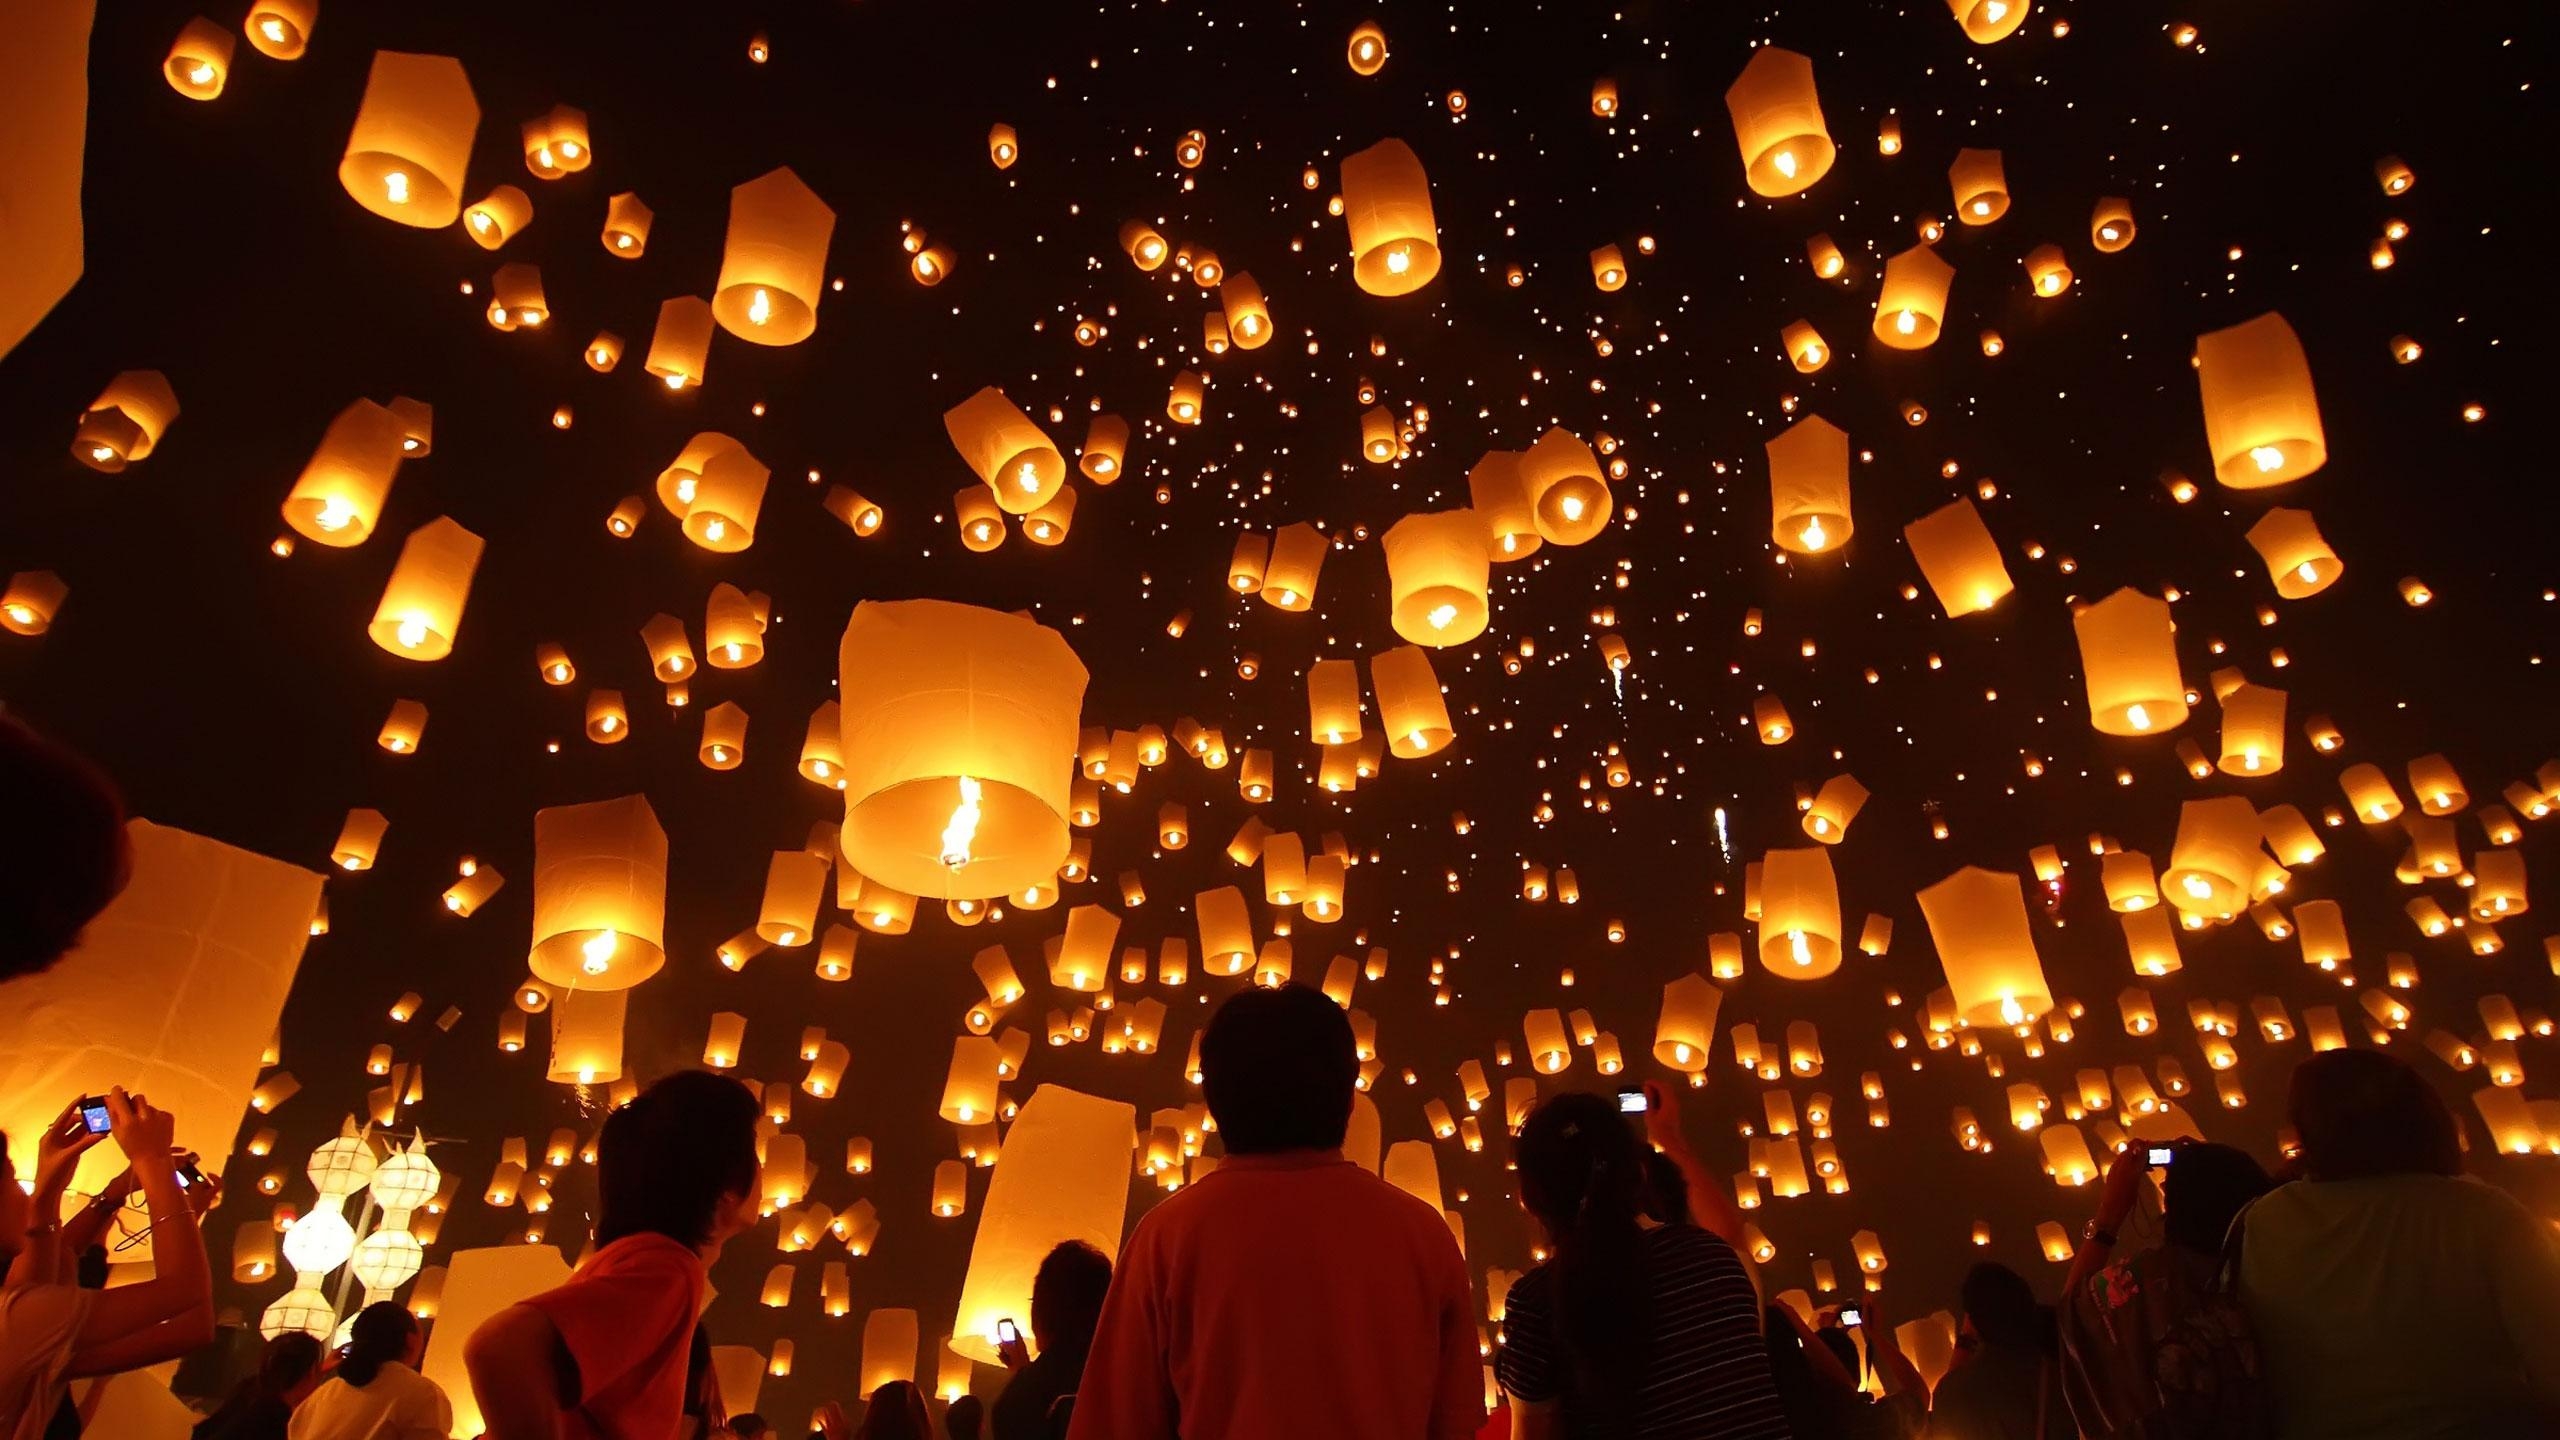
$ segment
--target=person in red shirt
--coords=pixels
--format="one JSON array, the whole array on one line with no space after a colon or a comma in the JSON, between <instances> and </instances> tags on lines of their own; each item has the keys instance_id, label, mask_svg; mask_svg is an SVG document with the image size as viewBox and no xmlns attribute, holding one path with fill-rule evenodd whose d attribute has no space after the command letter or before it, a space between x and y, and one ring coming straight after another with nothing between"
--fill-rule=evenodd
<instances>
[{"instance_id":1,"label":"person in red shirt","mask_svg":"<svg viewBox=\"0 0 2560 1440\"><path fill-rule=\"evenodd\" d=\"M1233 994L1214 1015L1199 1045L1203 1090L1226 1154L1216 1171L1164 1201L1141 1221L1123 1248L1084 1373L1068 1440L1471 1440L1483 1420L1481 1373L1467 1267L1440 1212L1342 1158L1357 1072L1353 1034L1344 1011L1316 990L1294 984Z\"/></svg>"},{"instance_id":2,"label":"person in red shirt","mask_svg":"<svg viewBox=\"0 0 2560 1440\"><path fill-rule=\"evenodd\" d=\"M675 1434L684 1407L688 1356L707 1282L707 1267L727 1238L750 1228L758 1218L757 1098L734 1078L688 1070L662 1078L609 1117L598 1138L599 1210L595 1249L563 1285L500 1311L471 1334L463 1358L490 1440L663 1440Z\"/></svg>"}]
</instances>

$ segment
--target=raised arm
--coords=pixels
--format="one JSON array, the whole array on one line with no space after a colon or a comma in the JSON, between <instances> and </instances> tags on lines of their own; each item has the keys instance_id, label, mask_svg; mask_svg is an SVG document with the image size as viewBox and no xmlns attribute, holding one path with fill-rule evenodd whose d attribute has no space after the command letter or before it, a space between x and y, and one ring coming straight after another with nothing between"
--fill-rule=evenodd
<instances>
[{"instance_id":1,"label":"raised arm","mask_svg":"<svg viewBox=\"0 0 2560 1440\"><path fill-rule=\"evenodd\" d=\"M1724 1181L1710 1173L1693 1150L1683 1130L1676 1092L1664 1082L1649 1079L1642 1084L1647 1102L1645 1125L1648 1141L1675 1165L1687 1186L1691 1217L1700 1227L1719 1237L1749 1262L1742 1217Z\"/></svg>"},{"instance_id":2,"label":"raised arm","mask_svg":"<svg viewBox=\"0 0 2560 1440\"><path fill-rule=\"evenodd\" d=\"M2061 1293L2066 1306L2084 1293L2087 1282L2109 1261L2116 1241L2116 1233L2131 1215L2148 1159L2146 1147L2130 1143L2116 1154L2107 1172L2090 1232L2078 1247L2068 1268Z\"/></svg>"},{"instance_id":3,"label":"raised arm","mask_svg":"<svg viewBox=\"0 0 2560 1440\"><path fill-rule=\"evenodd\" d=\"M209 1342L214 1335L210 1275L201 1233L178 1178L171 1144L175 1117L117 1088L106 1095L114 1135L146 1199L150 1213L154 1279L98 1292L74 1344L69 1373L77 1377L174 1359Z\"/></svg>"}]
</instances>

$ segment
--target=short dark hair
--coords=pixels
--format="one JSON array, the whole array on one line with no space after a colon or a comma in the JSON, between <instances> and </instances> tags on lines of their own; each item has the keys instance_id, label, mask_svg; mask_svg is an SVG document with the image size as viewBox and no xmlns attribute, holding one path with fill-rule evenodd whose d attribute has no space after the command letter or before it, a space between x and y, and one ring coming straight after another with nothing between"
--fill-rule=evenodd
<instances>
[{"instance_id":1,"label":"short dark hair","mask_svg":"<svg viewBox=\"0 0 2560 1440\"><path fill-rule=\"evenodd\" d=\"M82 929L124 889L131 875L123 802L113 783L85 757L0 714L0 799L10 818L0 829L0 981L45 971L78 942Z\"/></svg>"},{"instance_id":2,"label":"short dark hair","mask_svg":"<svg viewBox=\"0 0 2560 1440\"><path fill-rule=\"evenodd\" d=\"M2290 1081L2287 1116L2299 1139L2304 1171L2313 1180L2340 1180L2401 1173L2459 1174L2461 1166L2459 1133L2440 1096L2412 1067L2380 1050L2337 1049L2313 1054L2297 1066Z\"/></svg>"},{"instance_id":3,"label":"short dark hair","mask_svg":"<svg viewBox=\"0 0 2560 1440\"><path fill-rule=\"evenodd\" d=\"M2233 1220L2247 1205L2271 1187L2268 1175L2255 1159L2246 1152L2227 1145L2200 1143L2179 1145L2163 1185L2163 1230L2169 1240L2192 1250L2217 1254L2222 1248Z\"/></svg>"},{"instance_id":4,"label":"short dark hair","mask_svg":"<svg viewBox=\"0 0 2560 1440\"><path fill-rule=\"evenodd\" d=\"M964 1394L951 1401L944 1414L944 1427L949 1440L979 1440L983 1432L986 1418L984 1403L975 1395Z\"/></svg>"},{"instance_id":5,"label":"short dark hair","mask_svg":"<svg viewBox=\"0 0 2560 1440\"><path fill-rule=\"evenodd\" d=\"M744 1412L727 1417L725 1424L736 1440L760 1440L771 1431L767 1421L756 1412Z\"/></svg>"},{"instance_id":6,"label":"short dark hair","mask_svg":"<svg viewBox=\"0 0 2560 1440\"><path fill-rule=\"evenodd\" d=\"M1978 1336L1987 1344L2021 1347L2040 1345L2043 1322L2042 1310L2028 1282L2015 1271L1993 1262L1978 1262L1969 1269L1960 1286L1962 1310Z\"/></svg>"},{"instance_id":7,"label":"short dark hair","mask_svg":"<svg viewBox=\"0 0 2560 1440\"><path fill-rule=\"evenodd\" d=\"M716 1209L723 1196L755 1193L757 1186L756 1122L761 1110L754 1093L732 1078L690 1069L665 1076L607 1118L598 1139L599 1213L595 1239L600 1246L632 1234L657 1233L697 1248L710 1242Z\"/></svg>"},{"instance_id":8,"label":"short dark hair","mask_svg":"<svg viewBox=\"0 0 2560 1440\"><path fill-rule=\"evenodd\" d=\"M252 1384L260 1391L271 1396L281 1397L310 1377L323 1358L324 1350L319 1338L297 1329L270 1339L261 1353L259 1371Z\"/></svg>"},{"instance_id":9,"label":"short dark hair","mask_svg":"<svg viewBox=\"0 0 2560 1440\"><path fill-rule=\"evenodd\" d=\"M1347 1131L1359 1069L1353 1032L1344 1010L1318 990L1292 982L1275 988L1248 988L1231 995L1213 1015L1200 1043L1203 1093L1228 1154L1243 1155L1298 1149L1340 1149Z\"/></svg>"},{"instance_id":10,"label":"short dark hair","mask_svg":"<svg viewBox=\"0 0 2560 1440\"><path fill-rule=\"evenodd\" d=\"M1112 1262L1093 1246L1077 1239L1059 1243L1044 1257L1036 1273L1031 1298L1032 1323L1045 1352L1077 1357L1089 1351L1113 1272Z\"/></svg>"}]
</instances>

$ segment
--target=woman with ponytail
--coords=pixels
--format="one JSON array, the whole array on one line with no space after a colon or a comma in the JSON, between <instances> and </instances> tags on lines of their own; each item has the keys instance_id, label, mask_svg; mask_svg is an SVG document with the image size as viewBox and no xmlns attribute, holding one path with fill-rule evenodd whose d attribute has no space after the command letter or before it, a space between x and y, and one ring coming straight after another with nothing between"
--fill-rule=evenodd
<instances>
[{"instance_id":1,"label":"woman with ponytail","mask_svg":"<svg viewBox=\"0 0 2560 1440\"><path fill-rule=\"evenodd\" d=\"M331 1377L294 1411L288 1440L443 1440L451 1431L451 1406L441 1387L415 1370L424 1346L416 1319L396 1301L381 1301L364 1307L352 1322L349 1341Z\"/></svg>"},{"instance_id":2,"label":"woman with ponytail","mask_svg":"<svg viewBox=\"0 0 2560 1440\"><path fill-rule=\"evenodd\" d=\"M1613 1098L1564 1093L1532 1111L1515 1142L1521 1200L1546 1233L1548 1259L1519 1276L1509 1292L1496 1375L1512 1402L1514 1440L1685 1440L1689 1437L1783 1440L1789 1433L1760 1336L1756 1295L1744 1263L1727 1242L1691 1224L1656 1221L1644 1146Z\"/></svg>"}]
</instances>

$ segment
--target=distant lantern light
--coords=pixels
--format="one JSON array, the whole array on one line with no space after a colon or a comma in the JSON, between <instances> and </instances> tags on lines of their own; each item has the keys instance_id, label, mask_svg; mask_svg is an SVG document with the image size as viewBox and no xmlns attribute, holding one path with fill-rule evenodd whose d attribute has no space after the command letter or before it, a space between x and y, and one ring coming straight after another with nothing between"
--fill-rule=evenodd
<instances>
[{"instance_id":1,"label":"distant lantern light","mask_svg":"<svg viewBox=\"0 0 2560 1440\"><path fill-rule=\"evenodd\" d=\"M1968 226L1989 225L2005 214L2010 204L2001 152L1997 150L1965 148L1959 150L1948 172L1957 219Z\"/></svg>"},{"instance_id":2,"label":"distant lantern light","mask_svg":"<svg viewBox=\"0 0 2560 1440\"><path fill-rule=\"evenodd\" d=\"M1389 58L1386 37L1381 27L1374 21L1364 21L1352 30L1348 43L1346 56L1349 67L1355 74L1365 77L1377 75Z\"/></svg>"},{"instance_id":3,"label":"distant lantern light","mask_svg":"<svg viewBox=\"0 0 2560 1440\"><path fill-rule=\"evenodd\" d=\"M1848 435L1819 416L1807 416L1765 444L1772 499L1772 539L1782 550L1807 555L1836 553L1851 537Z\"/></svg>"},{"instance_id":4,"label":"distant lantern light","mask_svg":"<svg viewBox=\"0 0 2560 1440\"><path fill-rule=\"evenodd\" d=\"M1399 636L1420 646L1443 647L1464 644L1482 634L1489 620L1488 595L1490 551L1483 520L1472 509L1410 514L1389 528L1380 540L1390 581L1393 626Z\"/></svg>"},{"instance_id":5,"label":"distant lantern light","mask_svg":"<svg viewBox=\"0 0 2560 1440\"><path fill-rule=\"evenodd\" d=\"M1968 37L1978 44L1990 44L2006 38L2022 24L2031 9L2031 0L1948 0L1953 15Z\"/></svg>"},{"instance_id":6,"label":"distant lantern light","mask_svg":"<svg viewBox=\"0 0 2560 1440\"><path fill-rule=\"evenodd\" d=\"M180 29L163 64L163 75L174 90L191 99L208 102L221 96L235 52L231 32L207 16L191 17Z\"/></svg>"},{"instance_id":7,"label":"distant lantern light","mask_svg":"<svg viewBox=\"0 0 2560 1440\"><path fill-rule=\"evenodd\" d=\"M2279 596L2289 600L2306 598L2328 588L2341 574L2344 567L2320 533L2308 511L2279 507L2268 510L2245 536L2264 561Z\"/></svg>"},{"instance_id":8,"label":"distant lantern light","mask_svg":"<svg viewBox=\"0 0 2560 1440\"><path fill-rule=\"evenodd\" d=\"M1020 151L1017 133L1012 125L999 123L991 126L987 136L987 147L991 161L998 170L1009 169L1019 159Z\"/></svg>"},{"instance_id":9,"label":"distant lantern light","mask_svg":"<svg viewBox=\"0 0 2560 1440\"><path fill-rule=\"evenodd\" d=\"M2072 619L2080 651L2093 727L2103 734L2130 736L2160 734L2177 728L2187 718L2188 704L2178 671L2172 620L2167 602L2127 587L2078 612Z\"/></svg>"},{"instance_id":10,"label":"distant lantern light","mask_svg":"<svg viewBox=\"0 0 2560 1440\"><path fill-rule=\"evenodd\" d=\"M1922 349L1933 343L1939 334L1955 270L1924 244L1899 253L1886 261L1873 329L1876 338L1894 349ZM1996 353L1986 341L1986 353Z\"/></svg>"},{"instance_id":11,"label":"distant lantern light","mask_svg":"<svg viewBox=\"0 0 2560 1440\"><path fill-rule=\"evenodd\" d=\"M609 197L606 218L600 237L605 250L618 258L635 260L644 255L655 213L632 192L620 192Z\"/></svg>"},{"instance_id":12,"label":"distant lantern light","mask_svg":"<svg viewBox=\"0 0 2560 1440\"><path fill-rule=\"evenodd\" d=\"M2091 218L2091 242L2094 248L2103 253L2117 253L2127 248L2135 239L2136 227L2130 200L2122 197L2107 196L2097 199Z\"/></svg>"},{"instance_id":13,"label":"distant lantern light","mask_svg":"<svg viewBox=\"0 0 2560 1440\"><path fill-rule=\"evenodd\" d=\"M1972 501L1961 497L1904 527L1905 541L1945 613L1951 618L1987 611L2014 589L1997 545Z\"/></svg>"},{"instance_id":14,"label":"distant lantern light","mask_svg":"<svg viewBox=\"0 0 2560 1440\"><path fill-rule=\"evenodd\" d=\"M945 430L959 454L991 492L997 505L1006 512L1025 515L1047 503L1065 482L1066 460L1046 434L1001 392L992 386L983 388L943 415Z\"/></svg>"}]
</instances>

